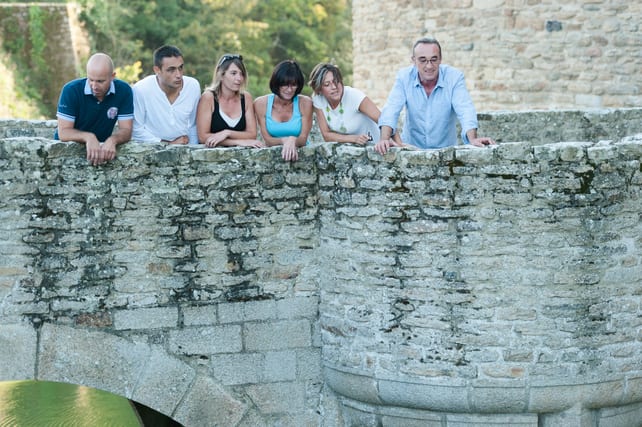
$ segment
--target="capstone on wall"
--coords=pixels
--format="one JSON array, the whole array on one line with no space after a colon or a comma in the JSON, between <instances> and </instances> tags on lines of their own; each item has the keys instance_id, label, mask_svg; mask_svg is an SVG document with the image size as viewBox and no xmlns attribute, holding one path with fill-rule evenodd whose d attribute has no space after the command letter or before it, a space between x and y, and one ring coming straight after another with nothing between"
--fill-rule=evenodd
<instances>
[{"instance_id":1,"label":"capstone on wall","mask_svg":"<svg viewBox=\"0 0 642 427\"><path fill-rule=\"evenodd\" d=\"M120 146L117 160L99 168L86 164L83 146L28 135L51 130L52 123L9 122L0 135L0 348L13 349L0 353L0 380L33 378L84 384L132 398L189 425L457 426L476 425L566 426L570 425L631 426L642 417L642 202L642 109L584 112L487 113L480 117L484 130L503 137L494 148L455 147L442 150L394 150L383 158L370 148L328 143L302 147L298 163L282 162L279 149L214 149L131 143Z\"/></svg>"},{"instance_id":2,"label":"capstone on wall","mask_svg":"<svg viewBox=\"0 0 642 427\"><path fill-rule=\"evenodd\" d=\"M536 0L463 0L444 2L425 0L401 0L378 2L354 0L352 4L353 14L353 54L354 86L361 89L382 107L393 84L397 69L411 64L412 43L421 36L437 37L442 46L443 62L461 69L466 75L468 88L478 111L572 108L635 107L642 105L642 30L642 7L639 2L616 0L559 2Z\"/></svg>"}]
</instances>

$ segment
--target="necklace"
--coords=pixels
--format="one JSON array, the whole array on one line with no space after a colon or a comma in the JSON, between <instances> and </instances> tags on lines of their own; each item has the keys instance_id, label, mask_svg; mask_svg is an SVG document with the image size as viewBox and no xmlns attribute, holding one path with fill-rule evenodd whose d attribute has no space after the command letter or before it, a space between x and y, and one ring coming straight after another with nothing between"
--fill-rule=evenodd
<instances>
[{"instance_id":1,"label":"necklace","mask_svg":"<svg viewBox=\"0 0 642 427\"><path fill-rule=\"evenodd\" d=\"M347 130L344 124L343 117L344 111L343 107L342 102L340 102L338 111L340 115L340 119L341 123L340 122L339 132L344 133L346 133ZM328 124L328 125L332 130L330 111L331 113L331 109L329 103L326 107L326 117Z\"/></svg>"}]
</instances>

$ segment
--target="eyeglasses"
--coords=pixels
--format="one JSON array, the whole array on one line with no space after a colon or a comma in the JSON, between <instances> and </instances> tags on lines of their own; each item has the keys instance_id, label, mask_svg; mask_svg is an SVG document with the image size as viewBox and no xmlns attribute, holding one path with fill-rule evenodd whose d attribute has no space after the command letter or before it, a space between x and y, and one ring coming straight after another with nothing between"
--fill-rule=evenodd
<instances>
[{"instance_id":1,"label":"eyeglasses","mask_svg":"<svg viewBox=\"0 0 642 427\"><path fill-rule=\"evenodd\" d=\"M434 66L438 65L441 60L441 59L437 57L428 58L421 56L423 57L415 58L418 63L422 65L425 65L429 63Z\"/></svg>"},{"instance_id":2,"label":"eyeglasses","mask_svg":"<svg viewBox=\"0 0 642 427\"><path fill-rule=\"evenodd\" d=\"M222 56L217 66L218 67L220 67L224 63L229 60L237 59L241 61L243 61L243 59L242 55L226 55Z\"/></svg>"},{"instance_id":3,"label":"eyeglasses","mask_svg":"<svg viewBox=\"0 0 642 427\"><path fill-rule=\"evenodd\" d=\"M280 85L281 88L294 88L294 89L298 88L298 84L294 82L288 82L290 83L285 83Z\"/></svg>"}]
</instances>

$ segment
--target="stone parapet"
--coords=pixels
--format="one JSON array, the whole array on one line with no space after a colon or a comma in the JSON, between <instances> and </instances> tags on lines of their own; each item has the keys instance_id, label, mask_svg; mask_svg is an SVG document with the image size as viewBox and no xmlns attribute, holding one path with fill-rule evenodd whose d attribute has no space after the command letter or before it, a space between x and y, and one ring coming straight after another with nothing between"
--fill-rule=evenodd
<instances>
[{"instance_id":1,"label":"stone parapet","mask_svg":"<svg viewBox=\"0 0 642 427\"><path fill-rule=\"evenodd\" d=\"M116 160L98 168L86 164L83 146L35 136L41 123L17 123L20 136L0 138L0 346L14 350L0 354L0 380L31 378L70 382L109 390L148 405L188 425L479 425L568 426L590 419L602 426L620 426L642 415L642 343L640 335L642 272L642 165L642 109L590 112L488 113L481 125L502 143L489 149L459 146L441 150L397 150L381 156L370 147L318 142L300 149L299 162L283 163L279 149L214 149L131 143L121 145ZM14 121L3 132L16 132Z\"/></svg>"},{"instance_id":2,"label":"stone parapet","mask_svg":"<svg viewBox=\"0 0 642 427\"><path fill-rule=\"evenodd\" d=\"M640 288L642 284L641 227L640 216L642 134L611 143L565 142L551 144L505 143L492 150L459 148L428 152L396 152L383 158L363 150L341 146L327 146L319 153L330 160L319 172L320 254L334 269L322 276L320 312L326 382L343 397L378 408L370 413L387 414L385 408L411 408L447 419L450 413L486 414L565 413L578 405L599 418L599 408L638 405L642 378L639 333Z\"/></svg>"}]
</instances>

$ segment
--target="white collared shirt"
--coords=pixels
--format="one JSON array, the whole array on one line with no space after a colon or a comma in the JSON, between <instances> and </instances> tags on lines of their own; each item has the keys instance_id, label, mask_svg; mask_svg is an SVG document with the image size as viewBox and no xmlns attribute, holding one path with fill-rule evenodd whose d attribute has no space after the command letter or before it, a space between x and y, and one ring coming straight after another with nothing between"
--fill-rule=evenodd
<instances>
[{"instance_id":1,"label":"white collared shirt","mask_svg":"<svg viewBox=\"0 0 642 427\"><path fill-rule=\"evenodd\" d=\"M200 85L194 77L183 76L183 86L174 103L170 103L165 93L160 87L155 75L150 75L139 81L133 86L134 100L134 119L132 139L143 142L158 142L162 140L171 141L183 135L188 135L190 144L198 144L196 125L196 111L201 92Z\"/></svg>"}]
</instances>

